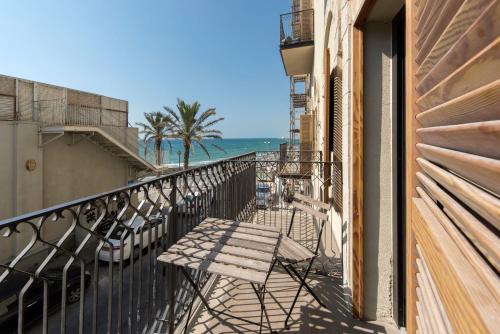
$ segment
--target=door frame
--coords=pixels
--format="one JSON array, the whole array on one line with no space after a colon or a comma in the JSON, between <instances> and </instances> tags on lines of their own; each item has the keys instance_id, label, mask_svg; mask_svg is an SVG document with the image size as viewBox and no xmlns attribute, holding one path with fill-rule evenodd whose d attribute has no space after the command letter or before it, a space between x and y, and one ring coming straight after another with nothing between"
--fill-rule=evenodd
<instances>
[{"instance_id":1,"label":"door frame","mask_svg":"<svg viewBox=\"0 0 500 334\"><path fill-rule=\"evenodd\" d=\"M363 137L363 104L364 96L363 92L364 76L363 50L364 38L363 29L369 15L377 0L365 0L359 9L354 21L352 35L352 113L353 117L352 134L352 146L353 150L352 167L352 231L352 294L353 314L361 320L364 316L364 251L363 178L364 174L363 167L364 156ZM398 268L398 290L402 284L405 290L403 294L404 299L399 302L399 308L403 307L402 315L398 314L400 324L407 319L408 302L412 289L407 287L406 278L412 279L410 272L415 269L407 265L406 261L409 257L409 248L405 242L408 238L408 227L411 222L411 203L413 184L412 174L413 168L411 163L414 152L411 148L414 139L415 125L410 119L407 112L413 112L410 108L414 98L409 92L411 75L407 75L412 69L406 60L405 65L405 89L409 95L404 102L405 110L405 127L400 134L404 136L404 150L405 158L403 164L404 174L401 180L403 186L401 190L405 195L401 204L401 211L405 213L400 217L404 222L402 231L398 231L398 254L402 261L402 267ZM405 27L408 27L408 21L411 16L410 7L405 0L405 5L396 16L401 15L405 22ZM411 37L407 28L405 29L404 36L405 57L408 58L411 47Z\"/></svg>"}]
</instances>

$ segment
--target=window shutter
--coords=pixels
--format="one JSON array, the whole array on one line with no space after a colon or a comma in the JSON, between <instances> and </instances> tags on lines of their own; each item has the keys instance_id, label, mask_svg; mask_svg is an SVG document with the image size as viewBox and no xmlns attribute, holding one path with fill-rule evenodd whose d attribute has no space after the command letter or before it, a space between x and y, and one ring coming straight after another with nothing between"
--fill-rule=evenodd
<instances>
[{"instance_id":1,"label":"window shutter","mask_svg":"<svg viewBox=\"0 0 500 334\"><path fill-rule=\"evenodd\" d=\"M342 212L342 205L343 201L342 192L343 187L342 178L342 81L340 69L336 68L332 77L330 87L331 90L330 95L332 97L331 108L331 123L330 128L332 132L330 136L332 141L330 146L333 152L332 171L333 204L336 210L340 213Z\"/></svg>"},{"instance_id":2,"label":"window shutter","mask_svg":"<svg viewBox=\"0 0 500 334\"><path fill-rule=\"evenodd\" d=\"M329 197L329 189L331 185L331 165L328 163L332 160L330 159L331 149L331 109L333 96L331 95L330 74L330 52L328 48L324 48L323 68L324 82L324 90L325 94L324 99L324 108L323 131L323 161L326 162L324 166L323 199L324 203L328 203Z\"/></svg>"},{"instance_id":3,"label":"window shutter","mask_svg":"<svg viewBox=\"0 0 500 334\"><path fill-rule=\"evenodd\" d=\"M308 114L304 114L299 117L300 127L299 137L300 139L300 161L312 161L312 144L313 146L312 137L313 132L312 125L312 115ZM300 174L306 175L311 173L311 163L300 163Z\"/></svg>"},{"instance_id":4,"label":"window shutter","mask_svg":"<svg viewBox=\"0 0 500 334\"><path fill-rule=\"evenodd\" d=\"M414 130L409 143L410 184L413 198L410 211L411 223L408 252L409 271L412 283L409 289L409 332L416 331L438 333L453 331L458 333L495 332L499 329L500 289L498 271L500 267L500 241L498 236L500 222L500 1L449 0L441 1L418 0L408 3L407 16L409 54L409 67L407 91L410 96L408 104Z\"/></svg>"}]
</instances>

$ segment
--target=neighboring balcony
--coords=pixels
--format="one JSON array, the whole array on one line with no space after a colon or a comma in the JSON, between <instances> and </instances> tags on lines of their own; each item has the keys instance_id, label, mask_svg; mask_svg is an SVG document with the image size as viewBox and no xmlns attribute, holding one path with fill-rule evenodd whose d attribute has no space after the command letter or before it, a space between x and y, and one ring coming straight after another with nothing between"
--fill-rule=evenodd
<instances>
[{"instance_id":1,"label":"neighboring balcony","mask_svg":"<svg viewBox=\"0 0 500 334\"><path fill-rule=\"evenodd\" d=\"M280 51L287 76L301 75L310 73L312 69L314 56L314 9L307 9L309 10L296 11L289 13L280 15Z\"/></svg>"}]
</instances>

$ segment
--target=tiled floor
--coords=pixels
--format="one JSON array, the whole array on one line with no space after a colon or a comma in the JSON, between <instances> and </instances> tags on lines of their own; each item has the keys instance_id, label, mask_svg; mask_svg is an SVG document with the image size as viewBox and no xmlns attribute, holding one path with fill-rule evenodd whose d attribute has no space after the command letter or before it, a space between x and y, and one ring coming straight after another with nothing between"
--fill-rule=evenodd
<instances>
[{"instance_id":1,"label":"tiled floor","mask_svg":"<svg viewBox=\"0 0 500 334\"><path fill-rule=\"evenodd\" d=\"M303 290L293 311L289 329L285 329L284 320L299 286L278 264L269 278L265 302L272 328L280 333L354 333L399 333L399 329L394 325L385 323L365 322L354 319L351 315L351 307L344 293L341 276L342 271L338 248L333 238L331 226L327 225L323 234L319 257L313 269L323 274L309 274L310 285L328 308L323 308L307 293ZM260 323L260 304L250 284L243 281L221 277L216 282L211 294L208 298L211 307L231 315ZM212 315L202 305L193 318L187 332L197 334L259 333L259 326L241 320L222 315ZM298 212L295 217L291 236L305 246L314 249L317 241L318 225L314 223L310 217ZM283 233L287 233L291 216L291 209L283 209L271 210L258 210L252 219L253 223L275 226L281 229ZM270 333L267 323L264 316L262 333Z\"/></svg>"},{"instance_id":2,"label":"tiled floor","mask_svg":"<svg viewBox=\"0 0 500 334\"><path fill-rule=\"evenodd\" d=\"M290 328L285 330L284 326L285 312L289 309L299 284L293 280L282 270L276 270L269 278L266 304L272 328L280 333L385 333L400 333L397 328L389 324L359 321L352 318L349 305L344 298L343 290L338 279L317 275L311 275L311 286L329 308L321 308L309 294L302 292L289 322ZM260 305L250 285L241 281L224 278L220 278L209 299L211 307L234 316L257 322L260 322ZM212 316L204 307L194 317L194 321L189 329L189 333L202 334L242 333L258 333L260 327L249 323L223 315ZM264 318L262 333L269 333L267 323Z\"/></svg>"},{"instance_id":3,"label":"tiled floor","mask_svg":"<svg viewBox=\"0 0 500 334\"><path fill-rule=\"evenodd\" d=\"M396 326L388 324L355 320L351 315L351 307L344 295L344 290L341 284L341 272L338 248L331 233L331 227L326 225L322 245L320 249L321 255L314 269L327 275L310 274L310 284L318 295L329 308L321 308L310 295L302 291L289 322L290 328L284 329L284 321L299 286L283 269L277 266L269 278L265 303L267 308L272 328L280 333L354 333L400 333ZM250 284L243 281L221 277L216 283L208 299L211 307L231 315L260 323L260 304ZM202 306L196 315L195 313L189 329L189 333L202 334L259 333L259 326L248 323L242 320L229 317L225 315L212 315ZM313 248L317 240L317 227L307 215L297 214L295 218L292 234L293 238L309 248ZM259 210L253 218L253 222L258 224L273 225L280 228L285 234L288 229L292 211L282 209L278 210ZM270 333L265 317L263 323L262 333Z\"/></svg>"}]
</instances>

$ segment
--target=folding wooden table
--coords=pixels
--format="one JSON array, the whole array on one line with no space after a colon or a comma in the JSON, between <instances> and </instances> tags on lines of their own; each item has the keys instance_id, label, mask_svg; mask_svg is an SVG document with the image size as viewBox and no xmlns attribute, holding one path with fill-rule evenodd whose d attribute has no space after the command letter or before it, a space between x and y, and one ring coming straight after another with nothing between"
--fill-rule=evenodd
<instances>
[{"instance_id":1,"label":"folding wooden table","mask_svg":"<svg viewBox=\"0 0 500 334\"><path fill-rule=\"evenodd\" d=\"M158 261L169 263L180 267L183 273L192 286L195 292L193 299L198 295L210 314L218 313L230 316L223 312L211 308L199 289L198 284L185 268L189 268L243 280L250 283L261 305L260 332L262 328L263 313L269 325L269 330L273 333L265 305L266 284L274 265L277 252L281 238L281 231L277 228L263 225L244 223L236 221L213 218L207 218L201 223L172 246L164 253L158 257ZM257 324L252 321L232 316L246 322Z\"/></svg>"}]
</instances>

